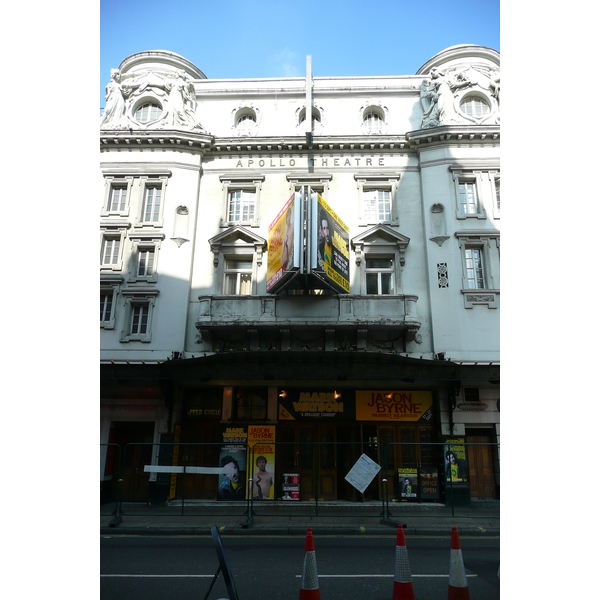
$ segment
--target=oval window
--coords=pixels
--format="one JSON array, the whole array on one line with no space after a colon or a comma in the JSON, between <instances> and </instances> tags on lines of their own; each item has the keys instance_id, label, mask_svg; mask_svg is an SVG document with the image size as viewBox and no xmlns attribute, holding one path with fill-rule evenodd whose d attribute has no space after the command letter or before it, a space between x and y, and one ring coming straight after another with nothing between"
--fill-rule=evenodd
<instances>
[{"instance_id":1,"label":"oval window","mask_svg":"<svg viewBox=\"0 0 600 600\"><path fill-rule=\"evenodd\" d=\"M146 103L138 107L134 114L134 119L141 123L146 123L157 120L161 117L162 113L162 107L158 104L151 102Z\"/></svg>"},{"instance_id":2,"label":"oval window","mask_svg":"<svg viewBox=\"0 0 600 600\"><path fill-rule=\"evenodd\" d=\"M481 118L490 112L490 108L486 101L479 96L467 96L461 101L460 106L461 111L465 114L477 118Z\"/></svg>"}]
</instances>

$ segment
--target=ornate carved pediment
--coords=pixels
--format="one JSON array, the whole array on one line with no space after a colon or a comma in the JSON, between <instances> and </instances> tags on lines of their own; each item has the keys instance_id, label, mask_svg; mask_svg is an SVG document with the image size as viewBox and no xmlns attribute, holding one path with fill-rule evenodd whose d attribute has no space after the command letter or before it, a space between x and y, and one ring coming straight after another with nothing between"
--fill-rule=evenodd
<instances>
[{"instance_id":1,"label":"ornate carved pediment","mask_svg":"<svg viewBox=\"0 0 600 600\"><path fill-rule=\"evenodd\" d=\"M261 266L263 253L267 248L267 241L263 238L257 235L241 226L237 225L230 228L208 240L214 256L214 265L217 266L219 261L219 255L222 253L234 252L238 250L246 251L251 250L257 254L257 264Z\"/></svg>"},{"instance_id":2,"label":"ornate carved pediment","mask_svg":"<svg viewBox=\"0 0 600 600\"><path fill-rule=\"evenodd\" d=\"M360 265L363 253L367 250L371 252L377 249L383 252L399 252L400 261L400 265L404 267L405 261L405 251L411 239L395 231L389 227L384 225L376 225L376 226L357 236L351 240L351 244L356 256L356 266Z\"/></svg>"},{"instance_id":3,"label":"ornate carved pediment","mask_svg":"<svg viewBox=\"0 0 600 600\"><path fill-rule=\"evenodd\" d=\"M197 105L194 85L189 76L182 68L173 71L159 70L136 71L131 73L123 73L118 69L112 69L111 74L111 81L106 88L106 107L101 117L100 130L139 129L166 129L183 128L199 132L205 132L197 117L196 111Z\"/></svg>"},{"instance_id":4,"label":"ornate carved pediment","mask_svg":"<svg viewBox=\"0 0 600 600\"><path fill-rule=\"evenodd\" d=\"M430 70L430 77L422 82L420 91L421 103L424 111L421 127L426 129L443 125L462 124L500 124L500 70L483 65L462 64L445 69L435 67Z\"/></svg>"}]
</instances>

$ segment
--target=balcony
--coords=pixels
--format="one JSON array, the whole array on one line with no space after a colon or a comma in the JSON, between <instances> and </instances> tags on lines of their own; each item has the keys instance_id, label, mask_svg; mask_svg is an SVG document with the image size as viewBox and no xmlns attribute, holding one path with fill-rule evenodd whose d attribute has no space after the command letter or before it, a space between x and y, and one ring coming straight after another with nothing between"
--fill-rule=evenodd
<instances>
[{"instance_id":1,"label":"balcony","mask_svg":"<svg viewBox=\"0 0 600 600\"><path fill-rule=\"evenodd\" d=\"M216 296L199 296L199 313L195 325L201 336L210 345L211 337L216 336L220 339L239 339L239 331L247 331L252 337L244 343L253 348L267 341L284 349L302 345L302 339L320 340L316 344L332 350L339 345L347 345L365 348L369 345L367 335L381 339L392 340L402 338L413 340L421 325L417 312L417 295L370 296L358 295L330 296Z\"/></svg>"}]
</instances>

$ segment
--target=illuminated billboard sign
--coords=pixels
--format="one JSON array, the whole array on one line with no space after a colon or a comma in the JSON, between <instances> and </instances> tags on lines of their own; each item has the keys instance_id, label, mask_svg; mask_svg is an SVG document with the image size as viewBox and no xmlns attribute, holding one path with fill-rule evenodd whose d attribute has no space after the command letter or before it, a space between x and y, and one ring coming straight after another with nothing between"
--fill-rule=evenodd
<instances>
[{"instance_id":1,"label":"illuminated billboard sign","mask_svg":"<svg viewBox=\"0 0 600 600\"><path fill-rule=\"evenodd\" d=\"M311 270L313 274L319 277L335 290L341 293L350 293L349 272L349 228L344 222L319 194L312 194L311 202L312 206L311 242Z\"/></svg>"},{"instance_id":2,"label":"illuminated billboard sign","mask_svg":"<svg viewBox=\"0 0 600 600\"><path fill-rule=\"evenodd\" d=\"M274 293L282 288L298 271L300 264L300 258L302 223L301 213L302 205L302 198L300 193L296 192L291 195L269 227L268 232L268 254L266 292Z\"/></svg>"}]
</instances>

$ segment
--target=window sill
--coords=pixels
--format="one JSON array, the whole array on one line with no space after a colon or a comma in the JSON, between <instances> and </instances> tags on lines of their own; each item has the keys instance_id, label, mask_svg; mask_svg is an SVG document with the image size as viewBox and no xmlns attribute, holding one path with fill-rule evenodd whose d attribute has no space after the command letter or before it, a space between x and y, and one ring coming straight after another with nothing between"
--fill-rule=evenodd
<instances>
[{"instance_id":1,"label":"window sill","mask_svg":"<svg viewBox=\"0 0 600 600\"><path fill-rule=\"evenodd\" d=\"M491 309L497 309L499 305L500 290L488 289L462 289L461 292L464 298L465 308L471 309L476 305L484 305Z\"/></svg>"}]
</instances>

